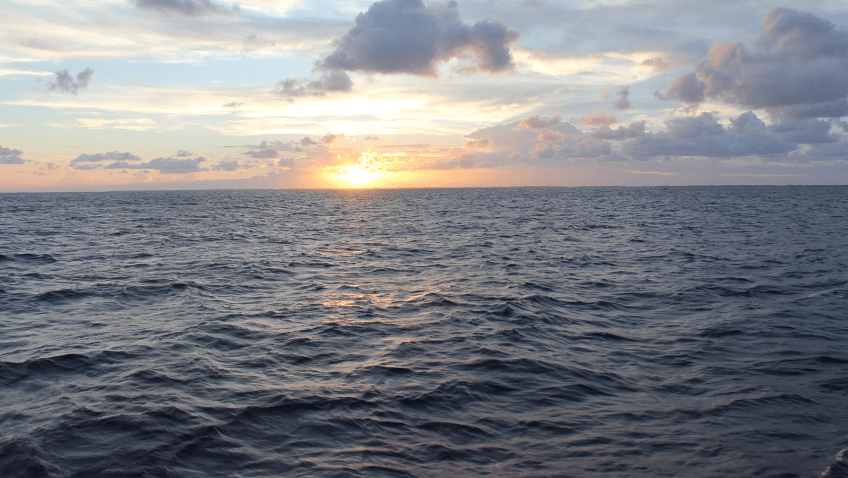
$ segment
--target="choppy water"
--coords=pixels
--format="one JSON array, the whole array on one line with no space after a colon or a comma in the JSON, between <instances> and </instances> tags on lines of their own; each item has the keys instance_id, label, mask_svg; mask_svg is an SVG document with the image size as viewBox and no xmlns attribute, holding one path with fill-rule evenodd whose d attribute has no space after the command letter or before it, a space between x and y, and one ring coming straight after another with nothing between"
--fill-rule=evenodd
<instances>
[{"instance_id":1,"label":"choppy water","mask_svg":"<svg viewBox=\"0 0 848 478\"><path fill-rule=\"evenodd\" d=\"M848 187L784 188L716 188L482 189L477 190L124 192L92 194L0 194L0 477L540 476L609 477L848 477L848 380Z\"/></svg>"}]
</instances>

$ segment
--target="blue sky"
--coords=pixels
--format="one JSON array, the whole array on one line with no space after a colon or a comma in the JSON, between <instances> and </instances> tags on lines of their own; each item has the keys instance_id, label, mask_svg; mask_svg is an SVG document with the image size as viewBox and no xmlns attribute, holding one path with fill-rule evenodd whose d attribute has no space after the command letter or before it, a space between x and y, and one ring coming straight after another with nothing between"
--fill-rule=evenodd
<instances>
[{"instance_id":1,"label":"blue sky","mask_svg":"<svg viewBox=\"0 0 848 478\"><path fill-rule=\"evenodd\" d=\"M243 1L238 4L205 0L9 1L0 4L5 24L0 47L0 191L273 187L417 187L553 185L848 184L846 131L848 110L848 2L806 1L801 11L787 2L709 2L608 0L547 2L541 0L429 2L415 0L357 1Z\"/></svg>"}]
</instances>

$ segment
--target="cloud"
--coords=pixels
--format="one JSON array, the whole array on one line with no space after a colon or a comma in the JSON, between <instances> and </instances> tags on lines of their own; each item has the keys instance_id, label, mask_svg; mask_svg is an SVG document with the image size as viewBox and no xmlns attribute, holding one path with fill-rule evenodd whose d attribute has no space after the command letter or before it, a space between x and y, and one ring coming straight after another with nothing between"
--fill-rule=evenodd
<instances>
[{"instance_id":1,"label":"cloud","mask_svg":"<svg viewBox=\"0 0 848 478\"><path fill-rule=\"evenodd\" d=\"M200 167L200 163L207 161L204 157L199 157L192 159L184 159L172 157L165 158L159 157L144 163L132 164L125 161L117 161L105 167L107 169L132 169L157 170L163 174L180 174L207 171L209 169Z\"/></svg>"},{"instance_id":2,"label":"cloud","mask_svg":"<svg viewBox=\"0 0 848 478\"><path fill-rule=\"evenodd\" d=\"M209 15L236 15L240 13L240 8L237 4L233 4L231 10L225 7L207 0L136 0L135 5L137 9L142 10L156 11L162 13L183 15L184 16L195 17Z\"/></svg>"},{"instance_id":3,"label":"cloud","mask_svg":"<svg viewBox=\"0 0 848 478\"><path fill-rule=\"evenodd\" d=\"M193 156L193 153L186 150L180 149L182 150L178 150L177 153L174 154L175 157L188 157Z\"/></svg>"},{"instance_id":4,"label":"cloud","mask_svg":"<svg viewBox=\"0 0 848 478\"><path fill-rule=\"evenodd\" d=\"M295 97L303 97L324 96L328 93L339 92L349 92L352 88L352 81L346 72L340 71L330 71L322 74L318 79L314 80L291 78L287 78L277 83L273 90L274 93L291 99Z\"/></svg>"},{"instance_id":5,"label":"cloud","mask_svg":"<svg viewBox=\"0 0 848 478\"><path fill-rule=\"evenodd\" d=\"M472 57L475 61L473 67L480 71L496 73L513 69L515 65L508 47L517 41L521 35L498 22L482 21L469 26L460 20L456 2L425 4L420 0L383 0L372 4L367 11L359 14L355 20L355 26L335 42L335 50L319 62L319 68L326 71L337 70L390 74L401 73L433 77L437 76L436 65L454 58Z\"/></svg>"},{"instance_id":6,"label":"cloud","mask_svg":"<svg viewBox=\"0 0 848 478\"><path fill-rule=\"evenodd\" d=\"M517 164L536 161L548 162L570 159L598 158L612 153L611 145L607 142L588 136L567 122L559 122L559 116L545 118L538 115L533 115L525 119L502 125L493 126L477 130L465 136L470 141L480 142L488 141L490 152L474 152L476 164L492 166L507 164ZM536 129L545 124L550 126L537 132Z\"/></svg>"},{"instance_id":7,"label":"cloud","mask_svg":"<svg viewBox=\"0 0 848 478\"><path fill-rule=\"evenodd\" d=\"M264 149L253 151L248 151L244 153L246 155L252 158L259 159L267 159L278 158L279 156L278 150L269 148L268 149Z\"/></svg>"},{"instance_id":8,"label":"cloud","mask_svg":"<svg viewBox=\"0 0 848 478\"><path fill-rule=\"evenodd\" d=\"M229 102L223 105L223 107L228 108L236 108L244 105L246 103L231 101L233 102Z\"/></svg>"},{"instance_id":9,"label":"cloud","mask_svg":"<svg viewBox=\"0 0 848 478\"><path fill-rule=\"evenodd\" d=\"M788 137L770 131L766 126L754 113L749 111L732 120L728 129L721 125L711 113L703 113L697 116L671 119L665 122L667 130L656 133L645 133L632 140L623 143L622 150L624 154L637 159L646 159L665 156L696 156L718 158L725 158L755 156L771 156L791 152L798 147L797 142L787 141Z\"/></svg>"},{"instance_id":10,"label":"cloud","mask_svg":"<svg viewBox=\"0 0 848 478\"><path fill-rule=\"evenodd\" d=\"M23 154L21 150L8 148L0 146L0 164L22 164L27 162L19 156Z\"/></svg>"},{"instance_id":11,"label":"cloud","mask_svg":"<svg viewBox=\"0 0 848 478\"><path fill-rule=\"evenodd\" d=\"M641 66L646 66L652 68L654 72L664 72L670 70L670 65L661 58L659 56L654 58L646 59L641 62Z\"/></svg>"},{"instance_id":12,"label":"cloud","mask_svg":"<svg viewBox=\"0 0 848 478\"><path fill-rule=\"evenodd\" d=\"M710 48L706 58L698 64L692 72L681 74L670 83L665 92L658 92L656 96L663 99L673 99L696 105L710 98L750 109L767 109L774 115L786 118L839 117L848 115L848 49L848 29L812 14L786 8L775 8L766 15L759 38L751 45L738 41L734 43L714 43Z\"/></svg>"},{"instance_id":13,"label":"cloud","mask_svg":"<svg viewBox=\"0 0 848 478\"><path fill-rule=\"evenodd\" d=\"M224 161L220 161L216 166L212 168L213 170L226 171L235 171L241 169L245 169L247 168L246 164L245 166L240 165L237 160L228 160Z\"/></svg>"},{"instance_id":14,"label":"cloud","mask_svg":"<svg viewBox=\"0 0 848 478\"><path fill-rule=\"evenodd\" d=\"M548 129L544 129L536 136L539 141L553 142L562 141L564 138L564 134L559 131Z\"/></svg>"},{"instance_id":15,"label":"cloud","mask_svg":"<svg viewBox=\"0 0 848 478\"><path fill-rule=\"evenodd\" d=\"M73 168L78 169L94 169L100 166L90 163L99 163L105 161L141 161L141 158L128 152L121 153L116 151L104 153L99 153L91 155L87 154L81 154L71 161L69 165Z\"/></svg>"},{"instance_id":16,"label":"cloud","mask_svg":"<svg viewBox=\"0 0 848 478\"><path fill-rule=\"evenodd\" d=\"M620 126L615 129L610 128L609 125L601 125L590 132L589 135L597 139L610 140L619 140L635 138L639 137L645 134L645 121L633 122L628 126Z\"/></svg>"},{"instance_id":17,"label":"cloud","mask_svg":"<svg viewBox=\"0 0 848 478\"><path fill-rule=\"evenodd\" d=\"M91 77L94 71L87 67L85 70L77 74L76 79L71 75L67 69L55 72L56 76L56 80L49 83L47 85L48 90L52 91L57 90L65 92L70 92L75 95L79 89L83 89L87 88Z\"/></svg>"},{"instance_id":18,"label":"cloud","mask_svg":"<svg viewBox=\"0 0 848 478\"><path fill-rule=\"evenodd\" d=\"M556 115L548 117L543 117L538 114L534 114L520 121L518 125L523 128L530 129L541 129L548 128L560 122L560 116Z\"/></svg>"},{"instance_id":19,"label":"cloud","mask_svg":"<svg viewBox=\"0 0 848 478\"><path fill-rule=\"evenodd\" d=\"M337 134L328 133L321 138L321 142L326 146L331 146L338 140L340 139L345 135L341 133Z\"/></svg>"},{"instance_id":20,"label":"cloud","mask_svg":"<svg viewBox=\"0 0 848 478\"><path fill-rule=\"evenodd\" d=\"M462 148L467 149L487 149L493 147L493 143L490 139L486 138L482 138L480 139L469 139Z\"/></svg>"},{"instance_id":21,"label":"cloud","mask_svg":"<svg viewBox=\"0 0 848 478\"><path fill-rule=\"evenodd\" d=\"M287 141L286 142L277 140L275 141L263 141L257 145L244 146L252 149L265 150L270 150L290 152L299 152L303 150L293 142ZM269 154L268 152L263 154Z\"/></svg>"},{"instance_id":22,"label":"cloud","mask_svg":"<svg viewBox=\"0 0 848 478\"><path fill-rule=\"evenodd\" d=\"M307 137L302 138L299 142L300 145L306 147L317 145L318 143L307 136Z\"/></svg>"},{"instance_id":23,"label":"cloud","mask_svg":"<svg viewBox=\"0 0 848 478\"><path fill-rule=\"evenodd\" d=\"M577 120L588 126L610 125L618 122L614 115L608 115L602 112L596 112L593 108L590 112L585 115Z\"/></svg>"},{"instance_id":24,"label":"cloud","mask_svg":"<svg viewBox=\"0 0 848 478\"><path fill-rule=\"evenodd\" d=\"M629 99L629 86L622 86L616 94L617 98L613 104L614 108L619 110L623 110L630 109L632 105Z\"/></svg>"},{"instance_id":25,"label":"cloud","mask_svg":"<svg viewBox=\"0 0 848 478\"><path fill-rule=\"evenodd\" d=\"M286 168L290 168L294 167L294 160L291 158L280 158L280 159L276 164L277 167Z\"/></svg>"}]
</instances>

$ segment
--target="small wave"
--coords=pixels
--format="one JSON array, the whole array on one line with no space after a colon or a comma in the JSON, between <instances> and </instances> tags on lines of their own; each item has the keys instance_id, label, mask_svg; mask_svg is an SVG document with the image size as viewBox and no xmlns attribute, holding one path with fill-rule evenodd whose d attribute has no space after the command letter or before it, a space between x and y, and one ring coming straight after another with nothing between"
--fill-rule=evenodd
<instances>
[{"instance_id":1,"label":"small wave","mask_svg":"<svg viewBox=\"0 0 848 478\"><path fill-rule=\"evenodd\" d=\"M50 291L36 295L33 299L40 302L58 302L67 300L80 299L92 295L90 292L74 290L75 289L60 289L62 290Z\"/></svg>"},{"instance_id":2,"label":"small wave","mask_svg":"<svg viewBox=\"0 0 848 478\"><path fill-rule=\"evenodd\" d=\"M44 264L57 262L57 260L51 256L47 254L39 254L24 253L20 254L14 254L14 260L18 260L30 262L35 263L40 263Z\"/></svg>"}]
</instances>

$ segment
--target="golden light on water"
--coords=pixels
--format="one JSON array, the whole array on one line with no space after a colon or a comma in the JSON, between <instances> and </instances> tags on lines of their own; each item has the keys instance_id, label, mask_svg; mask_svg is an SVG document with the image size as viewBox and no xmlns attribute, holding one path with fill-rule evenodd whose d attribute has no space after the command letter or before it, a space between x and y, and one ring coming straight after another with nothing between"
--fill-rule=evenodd
<instances>
[{"instance_id":1,"label":"golden light on water","mask_svg":"<svg viewBox=\"0 0 848 478\"><path fill-rule=\"evenodd\" d=\"M364 187L377 185L374 183L384 176L383 170L374 164L376 158L374 154L370 152L366 152L361 155L359 159L359 164L350 165L342 167L336 172L336 178L342 182L352 187Z\"/></svg>"}]
</instances>

